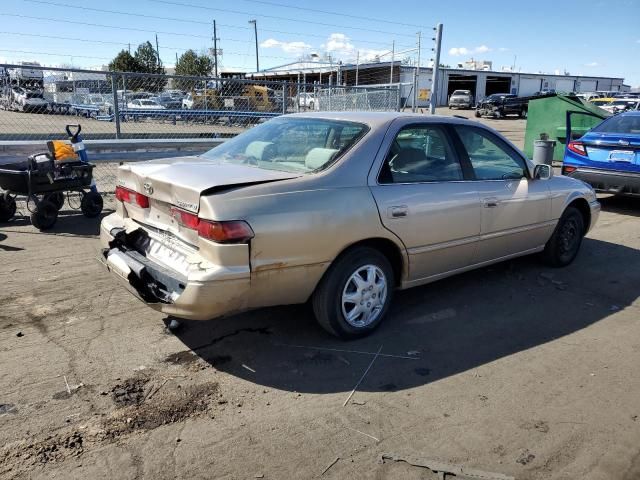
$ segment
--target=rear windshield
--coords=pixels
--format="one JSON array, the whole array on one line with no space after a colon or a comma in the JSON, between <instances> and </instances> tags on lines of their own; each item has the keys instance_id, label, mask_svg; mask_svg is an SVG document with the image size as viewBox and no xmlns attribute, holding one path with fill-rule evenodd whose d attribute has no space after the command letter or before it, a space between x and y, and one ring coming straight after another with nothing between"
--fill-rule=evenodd
<instances>
[{"instance_id":1,"label":"rear windshield","mask_svg":"<svg viewBox=\"0 0 640 480\"><path fill-rule=\"evenodd\" d=\"M268 121L245 132L203 154L203 158L226 163L244 164L261 168L296 173L308 173L323 170L361 139L369 128L361 123L312 118L297 118L283 117Z\"/></svg>"},{"instance_id":2,"label":"rear windshield","mask_svg":"<svg viewBox=\"0 0 640 480\"><path fill-rule=\"evenodd\" d=\"M593 132L606 133L633 134L640 134L640 115L628 115L620 114L604 121L592 129Z\"/></svg>"}]
</instances>

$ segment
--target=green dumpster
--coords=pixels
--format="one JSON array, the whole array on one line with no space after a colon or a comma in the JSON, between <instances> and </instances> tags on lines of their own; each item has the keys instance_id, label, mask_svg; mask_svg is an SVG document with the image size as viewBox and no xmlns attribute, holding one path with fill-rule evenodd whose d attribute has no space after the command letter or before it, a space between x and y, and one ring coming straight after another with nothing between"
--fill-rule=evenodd
<instances>
[{"instance_id":1,"label":"green dumpster","mask_svg":"<svg viewBox=\"0 0 640 480\"><path fill-rule=\"evenodd\" d=\"M564 154L564 148L566 141L566 111L572 111L589 113L595 115L572 115L571 128L574 139L581 136L611 114L587 102L583 102L575 96L556 95L555 96L529 100L527 121L525 135L524 151L528 158L533 158L534 141L539 140L541 134L546 133L550 140L557 140L553 156L553 161L562 161Z\"/></svg>"}]
</instances>

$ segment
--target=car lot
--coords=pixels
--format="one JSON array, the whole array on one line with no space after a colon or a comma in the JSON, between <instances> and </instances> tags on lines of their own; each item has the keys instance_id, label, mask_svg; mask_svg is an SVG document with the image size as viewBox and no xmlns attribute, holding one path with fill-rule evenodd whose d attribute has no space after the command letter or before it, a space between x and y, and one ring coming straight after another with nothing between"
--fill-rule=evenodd
<instances>
[{"instance_id":1,"label":"car lot","mask_svg":"<svg viewBox=\"0 0 640 480\"><path fill-rule=\"evenodd\" d=\"M402 462L380 462L382 453L420 461L440 461L526 479L611 478L630 480L640 477L640 382L636 373L640 358L640 304L637 286L640 279L640 200L602 198L603 212L574 265L562 270L549 269L533 258L523 258L398 294L386 323L369 338L346 343L330 338L316 324L307 307L282 307L262 310L211 322L185 322L175 336L164 332L162 317L131 298L96 262L97 222L63 215L52 233L38 233L22 219L0 228L0 278L5 279L0 296L0 386L0 478L111 478L114 470L123 478L437 478L428 471ZM489 121L511 129L511 140L523 135L520 120Z\"/></svg>"}]
</instances>

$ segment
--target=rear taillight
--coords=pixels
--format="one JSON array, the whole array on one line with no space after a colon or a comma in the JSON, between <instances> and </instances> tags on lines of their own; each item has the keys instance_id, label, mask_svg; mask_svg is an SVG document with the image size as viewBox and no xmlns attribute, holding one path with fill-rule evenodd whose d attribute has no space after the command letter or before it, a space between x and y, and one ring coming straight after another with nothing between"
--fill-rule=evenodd
<instances>
[{"instance_id":1,"label":"rear taillight","mask_svg":"<svg viewBox=\"0 0 640 480\"><path fill-rule=\"evenodd\" d=\"M230 243L244 243L254 237L254 233L249 225L243 221L213 221L201 219L195 214L173 207L171 207L171 216L182 226L197 231L200 237L219 243L229 244Z\"/></svg>"},{"instance_id":2,"label":"rear taillight","mask_svg":"<svg viewBox=\"0 0 640 480\"><path fill-rule=\"evenodd\" d=\"M563 166L562 169L562 174L565 175L572 173L577 170L577 167L567 166Z\"/></svg>"},{"instance_id":3,"label":"rear taillight","mask_svg":"<svg viewBox=\"0 0 640 480\"><path fill-rule=\"evenodd\" d=\"M172 206L171 211L172 217L182 226L195 230L197 230L199 222L199 218L195 214L173 207Z\"/></svg>"},{"instance_id":4,"label":"rear taillight","mask_svg":"<svg viewBox=\"0 0 640 480\"><path fill-rule=\"evenodd\" d=\"M142 208L149 208L149 197L146 196L132 190L130 190L120 186L117 186L115 192L116 199L123 202L137 205Z\"/></svg>"},{"instance_id":5,"label":"rear taillight","mask_svg":"<svg viewBox=\"0 0 640 480\"><path fill-rule=\"evenodd\" d=\"M584 144L578 141L571 141L567 146L568 149L572 152L582 156L587 156L586 149Z\"/></svg>"}]
</instances>

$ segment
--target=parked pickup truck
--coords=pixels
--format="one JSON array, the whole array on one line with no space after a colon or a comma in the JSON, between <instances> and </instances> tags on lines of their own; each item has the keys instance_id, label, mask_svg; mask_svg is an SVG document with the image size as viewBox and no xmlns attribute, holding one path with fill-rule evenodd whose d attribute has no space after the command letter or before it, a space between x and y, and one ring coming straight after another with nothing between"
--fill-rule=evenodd
<instances>
[{"instance_id":1,"label":"parked pickup truck","mask_svg":"<svg viewBox=\"0 0 640 480\"><path fill-rule=\"evenodd\" d=\"M528 111L528 103L531 97L519 97L513 94L508 94L493 94L487 97L477 105L475 115L476 117L489 116L496 118L502 118L508 115L518 115L522 118L526 118Z\"/></svg>"}]
</instances>

